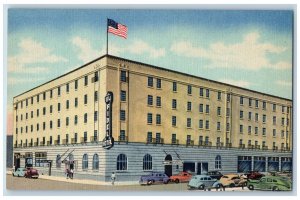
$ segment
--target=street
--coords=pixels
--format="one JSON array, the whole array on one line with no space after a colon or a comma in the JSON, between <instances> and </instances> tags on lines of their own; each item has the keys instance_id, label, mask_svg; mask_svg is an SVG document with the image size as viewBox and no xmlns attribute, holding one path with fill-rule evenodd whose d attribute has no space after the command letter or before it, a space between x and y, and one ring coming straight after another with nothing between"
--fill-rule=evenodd
<instances>
[{"instance_id":1,"label":"street","mask_svg":"<svg viewBox=\"0 0 300 200\"><path fill-rule=\"evenodd\" d=\"M200 192L216 192L216 189L212 189L211 191L193 190L187 190L187 183L181 183L177 184L173 183L165 184L160 184L148 186L132 185L125 186L123 185L119 186L97 185L92 185L73 183L71 179L67 182L49 180L45 179L30 179L22 177L14 177L11 175L6 175L6 182L8 190L63 190L67 191L80 190L88 190L105 191L103 192L110 191L120 191L135 192L156 191L167 192L171 191L186 192L193 192L191 193ZM239 187L234 188L226 188L226 192L233 191L239 191L243 192L246 191L250 191L245 186L244 190ZM222 190L217 192L223 192Z\"/></svg>"}]
</instances>

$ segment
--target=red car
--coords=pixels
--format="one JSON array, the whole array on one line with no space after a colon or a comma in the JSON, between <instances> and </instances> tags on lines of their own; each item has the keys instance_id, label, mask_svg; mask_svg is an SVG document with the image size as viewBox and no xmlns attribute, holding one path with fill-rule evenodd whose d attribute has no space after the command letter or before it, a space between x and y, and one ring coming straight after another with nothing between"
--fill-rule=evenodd
<instances>
[{"instance_id":1,"label":"red car","mask_svg":"<svg viewBox=\"0 0 300 200\"><path fill-rule=\"evenodd\" d=\"M27 168L27 171L25 173L25 178L38 178L39 176L38 170L33 168Z\"/></svg>"},{"instance_id":2,"label":"red car","mask_svg":"<svg viewBox=\"0 0 300 200\"><path fill-rule=\"evenodd\" d=\"M170 181L177 183L182 182L189 182L192 177L192 174L191 174L187 172L181 172L178 174L174 175L170 177Z\"/></svg>"},{"instance_id":3,"label":"red car","mask_svg":"<svg viewBox=\"0 0 300 200\"><path fill-rule=\"evenodd\" d=\"M256 171L250 171L244 174L247 176L247 179L260 180L261 176L262 177L266 175L260 173Z\"/></svg>"}]
</instances>

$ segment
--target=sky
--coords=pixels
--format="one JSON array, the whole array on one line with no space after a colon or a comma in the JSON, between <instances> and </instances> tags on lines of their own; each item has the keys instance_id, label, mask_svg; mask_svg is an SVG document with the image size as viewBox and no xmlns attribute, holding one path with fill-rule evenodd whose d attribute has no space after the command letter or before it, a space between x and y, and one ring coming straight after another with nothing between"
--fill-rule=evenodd
<instances>
[{"instance_id":1,"label":"sky","mask_svg":"<svg viewBox=\"0 0 300 200\"><path fill-rule=\"evenodd\" d=\"M154 10L104 9L8 9L7 46L7 131L8 135L12 133L12 107L13 97L78 67L106 53L106 19L110 18L128 27L128 38L126 39L109 34L109 54L194 75L213 80L223 82L257 91L291 99L292 93L293 19L293 11L267 10L175 10L158 9Z\"/></svg>"}]
</instances>

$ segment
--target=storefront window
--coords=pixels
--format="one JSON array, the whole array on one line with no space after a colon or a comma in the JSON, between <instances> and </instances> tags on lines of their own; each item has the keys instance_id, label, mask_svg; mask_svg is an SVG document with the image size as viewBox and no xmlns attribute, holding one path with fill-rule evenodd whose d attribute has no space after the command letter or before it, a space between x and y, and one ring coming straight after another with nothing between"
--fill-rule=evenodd
<instances>
[{"instance_id":1,"label":"storefront window","mask_svg":"<svg viewBox=\"0 0 300 200\"><path fill-rule=\"evenodd\" d=\"M148 154L146 154L143 159L143 170L152 170L152 156Z\"/></svg>"},{"instance_id":2,"label":"storefront window","mask_svg":"<svg viewBox=\"0 0 300 200\"><path fill-rule=\"evenodd\" d=\"M121 170L127 170L127 156L124 154L119 154L117 158L117 170L123 171Z\"/></svg>"},{"instance_id":3,"label":"storefront window","mask_svg":"<svg viewBox=\"0 0 300 200\"><path fill-rule=\"evenodd\" d=\"M93 159L93 170L99 170L99 158L98 154L94 154Z\"/></svg>"},{"instance_id":4,"label":"storefront window","mask_svg":"<svg viewBox=\"0 0 300 200\"><path fill-rule=\"evenodd\" d=\"M45 152L36 152L35 155L35 166L38 167L45 167L43 166L47 165L47 163L42 161L47 160L47 153Z\"/></svg>"}]
</instances>

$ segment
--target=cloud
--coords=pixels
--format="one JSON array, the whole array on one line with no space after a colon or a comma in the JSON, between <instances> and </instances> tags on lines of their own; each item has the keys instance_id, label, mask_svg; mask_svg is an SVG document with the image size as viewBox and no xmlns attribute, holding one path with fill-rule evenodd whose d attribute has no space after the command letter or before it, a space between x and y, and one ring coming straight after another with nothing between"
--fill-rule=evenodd
<instances>
[{"instance_id":1,"label":"cloud","mask_svg":"<svg viewBox=\"0 0 300 200\"><path fill-rule=\"evenodd\" d=\"M244 87L249 88L250 85L252 85L250 82L242 80L236 80L226 79L222 79L220 80L219 81L219 82L226 83L232 85L234 85L240 87Z\"/></svg>"},{"instance_id":2,"label":"cloud","mask_svg":"<svg viewBox=\"0 0 300 200\"><path fill-rule=\"evenodd\" d=\"M275 84L282 86L291 87L292 86L292 82L289 81L279 80L275 82L277 83Z\"/></svg>"},{"instance_id":3,"label":"cloud","mask_svg":"<svg viewBox=\"0 0 300 200\"><path fill-rule=\"evenodd\" d=\"M90 61L100 56L98 55L101 55L100 52L92 48L90 41L89 41L86 39L76 36L77 37L73 37L71 42L72 42L73 45L77 47L79 54L78 53L78 58L85 63Z\"/></svg>"},{"instance_id":4,"label":"cloud","mask_svg":"<svg viewBox=\"0 0 300 200\"><path fill-rule=\"evenodd\" d=\"M285 52L287 48L274 45L270 43L263 43L259 42L260 35L255 32L246 35L241 42L233 44L225 44L222 42L211 43L208 47L196 46L192 42L184 41L174 42L171 46L170 50L174 53L180 56L188 57L193 58L201 58L209 60L208 67L234 68L250 70L258 70L262 68L285 69L291 69L291 64L284 61L280 61L276 63L271 63L267 56L269 54L279 54Z\"/></svg>"},{"instance_id":5,"label":"cloud","mask_svg":"<svg viewBox=\"0 0 300 200\"><path fill-rule=\"evenodd\" d=\"M130 53L139 55L143 54L147 54L152 58L156 58L160 57L165 56L165 49L163 48L155 49L155 48L151 46L147 43L141 40L137 40L133 42L134 43L128 46L128 50Z\"/></svg>"},{"instance_id":6,"label":"cloud","mask_svg":"<svg viewBox=\"0 0 300 200\"><path fill-rule=\"evenodd\" d=\"M8 80L8 85L12 85L11 86L20 84L29 83L35 83L44 79L40 78L19 78L9 77Z\"/></svg>"},{"instance_id":7,"label":"cloud","mask_svg":"<svg viewBox=\"0 0 300 200\"><path fill-rule=\"evenodd\" d=\"M22 39L18 45L20 49L20 53L16 55L8 57L8 72L15 73L26 73L33 74L38 73L45 72L49 71L49 68L45 67L34 67L33 65L44 63L48 63L67 62L67 61L68 60L63 57L52 54L50 49L49 49L45 47L40 43L30 38L25 38L27 39Z\"/></svg>"}]
</instances>

